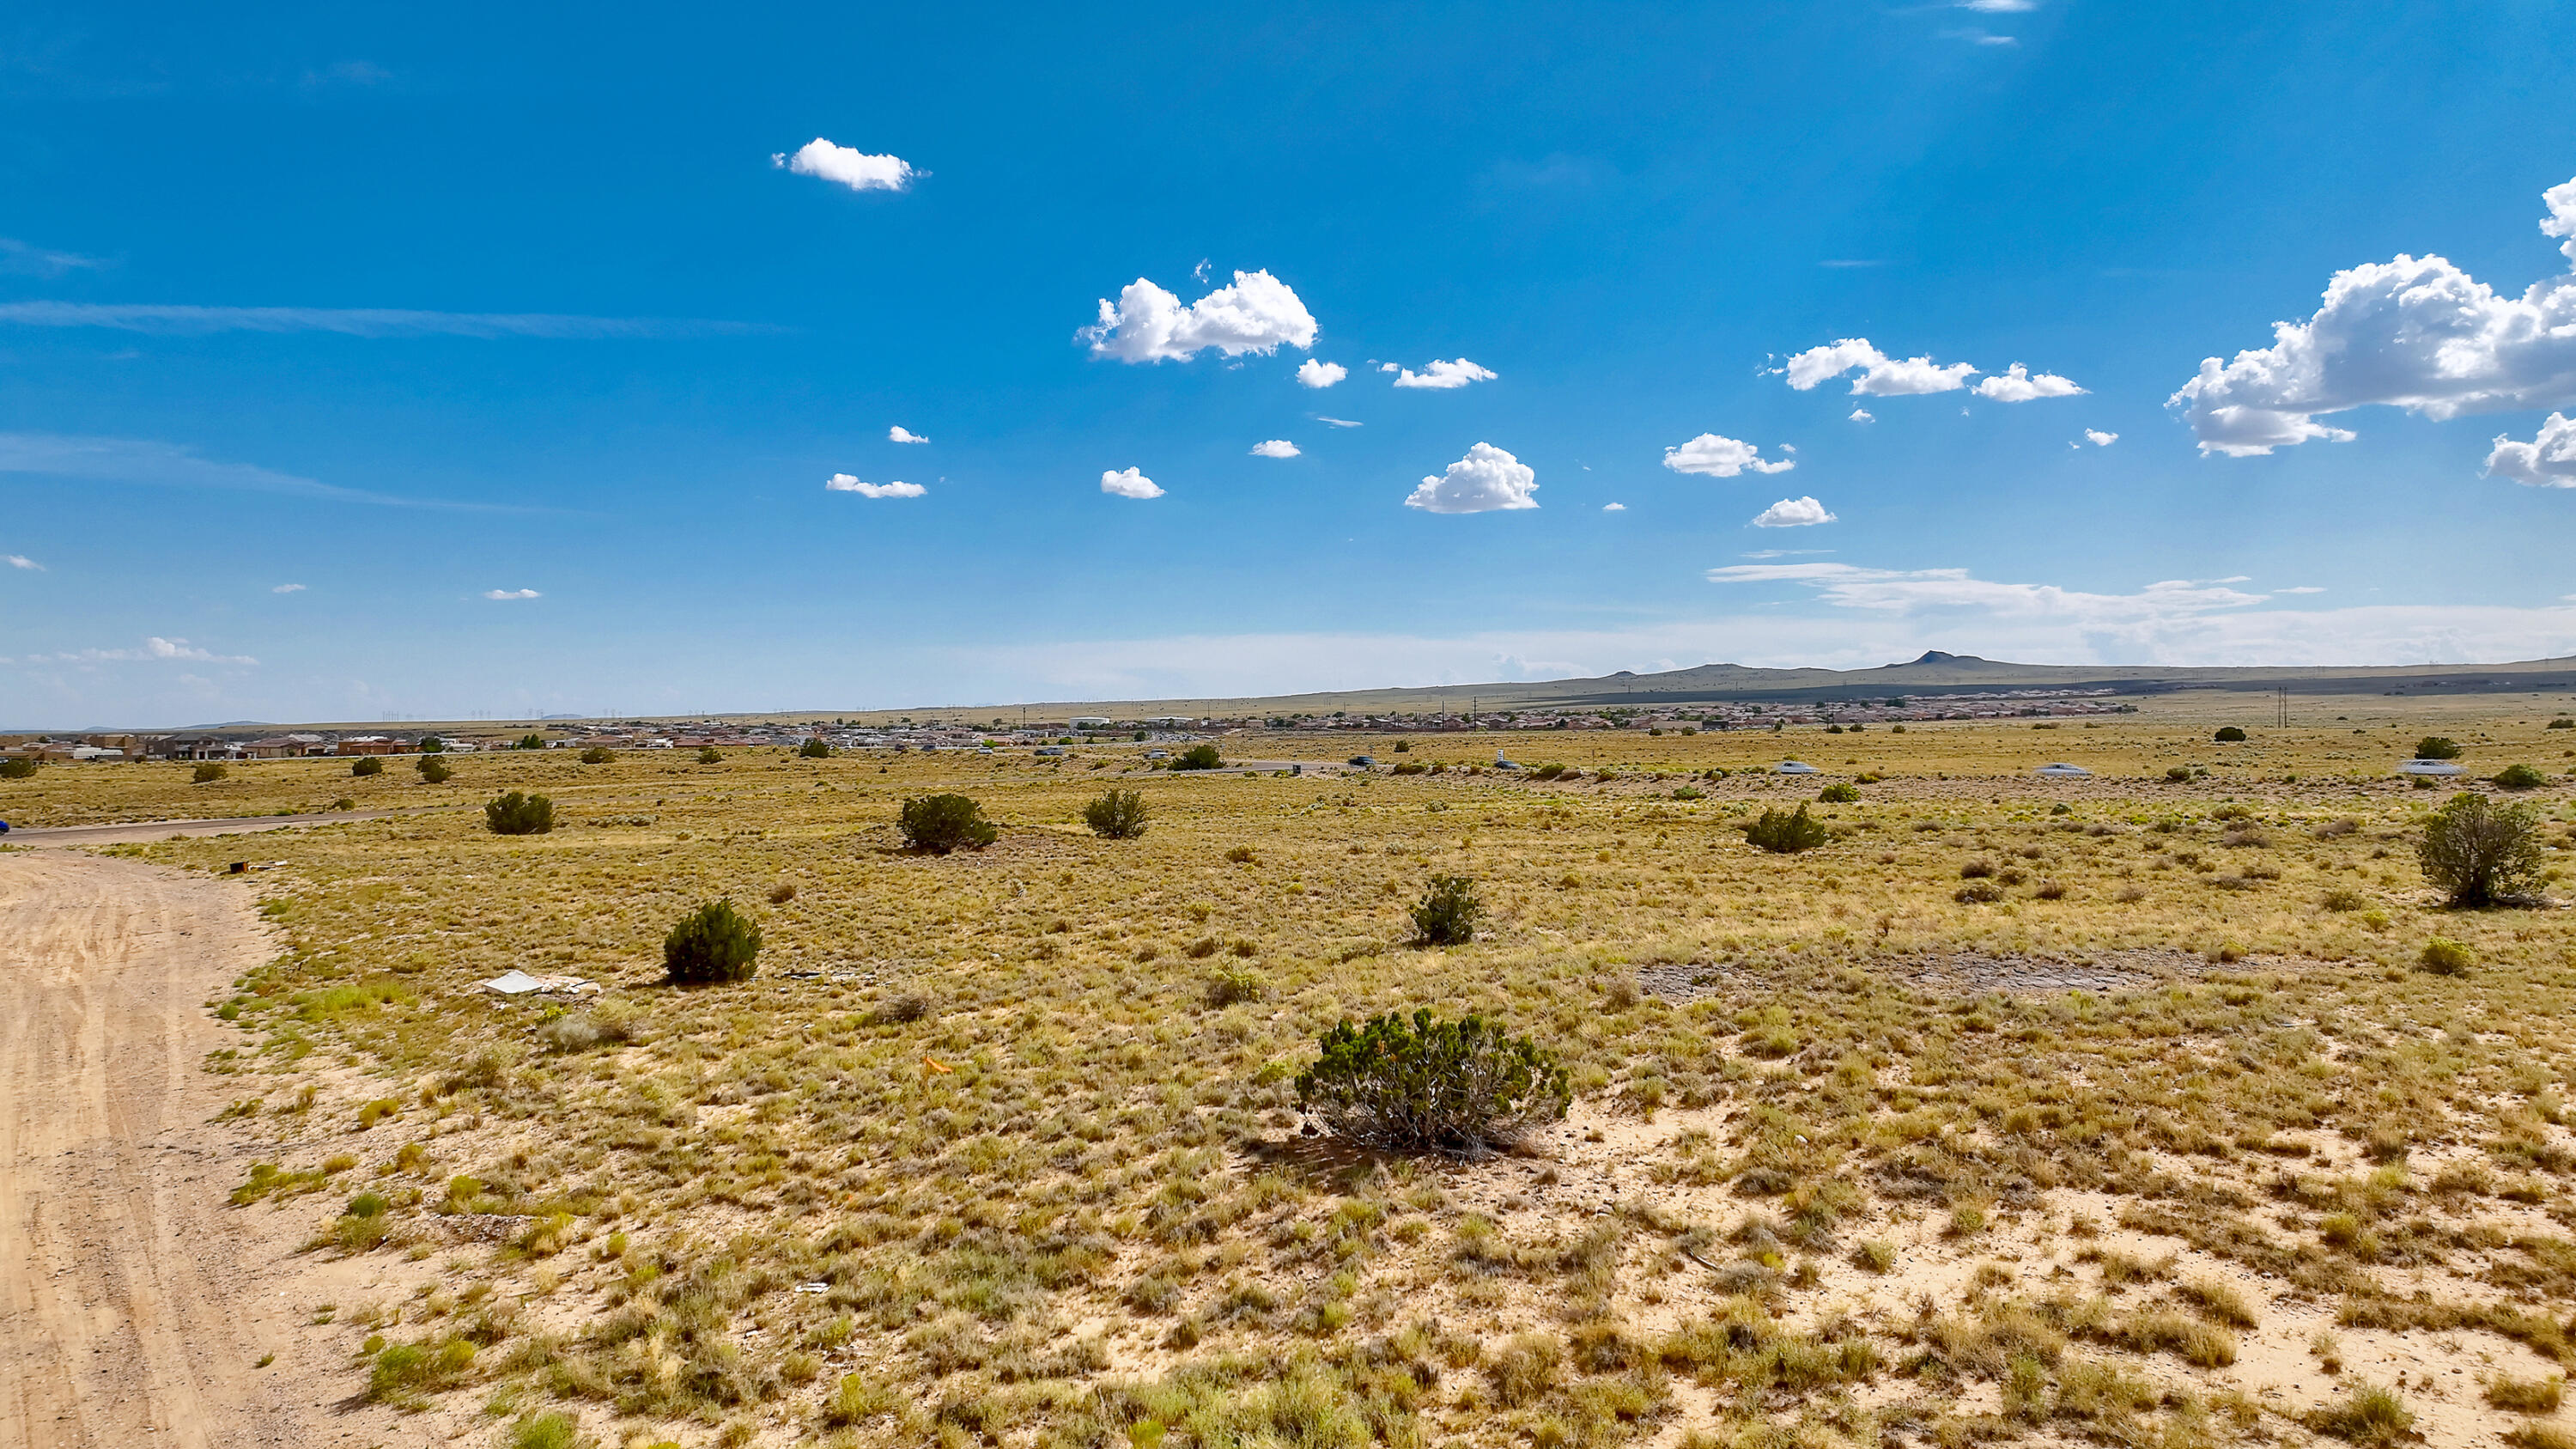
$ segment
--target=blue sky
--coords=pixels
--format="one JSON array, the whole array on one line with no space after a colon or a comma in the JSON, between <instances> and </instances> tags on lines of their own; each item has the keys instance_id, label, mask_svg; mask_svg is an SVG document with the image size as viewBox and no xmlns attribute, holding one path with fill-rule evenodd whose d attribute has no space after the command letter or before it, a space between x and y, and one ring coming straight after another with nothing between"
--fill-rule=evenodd
<instances>
[{"instance_id":1,"label":"blue sky","mask_svg":"<svg viewBox=\"0 0 2576 1449\"><path fill-rule=\"evenodd\" d=\"M2576 62L2563 5L2257 6L1986 0L1972 5L830 8L476 7L369 15L342 8L21 7L0 34L0 725L811 708L1288 691L1742 663L1872 665L1932 648L2041 662L2406 662L2576 653L2567 553L2576 466Z\"/></svg>"}]
</instances>

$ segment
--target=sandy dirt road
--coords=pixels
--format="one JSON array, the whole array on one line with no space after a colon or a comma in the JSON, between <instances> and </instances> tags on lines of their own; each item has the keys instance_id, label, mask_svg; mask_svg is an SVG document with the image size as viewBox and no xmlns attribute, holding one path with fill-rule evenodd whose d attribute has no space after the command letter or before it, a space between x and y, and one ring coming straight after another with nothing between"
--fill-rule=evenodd
<instances>
[{"instance_id":1,"label":"sandy dirt road","mask_svg":"<svg viewBox=\"0 0 2576 1449\"><path fill-rule=\"evenodd\" d=\"M134 841L158 841L174 837L249 834L306 825L387 818L417 812L388 810L313 813L296 815L136 822L60 827L19 827L9 832L0 842L28 846L94 845Z\"/></svg>"},{"instance_id":2,"label":"sandy dirt road","mask_svg":"<svg viewBox=\"0 0 2576 1449\"><path fill-rule=\"evenodd\" d=\"M276 950L244 885L74 851L0 854L0 1447L314 1444L346 1439L354 1427L277 1369L254 1368L265 1343L289 1344L296 1310L276 1288L284 1252L224 1204L243 1152L207 1121L224 1106L224 1080L202 1070L204 1054L234 1040L202 1005Z\"/></svg>"}]
</instances>

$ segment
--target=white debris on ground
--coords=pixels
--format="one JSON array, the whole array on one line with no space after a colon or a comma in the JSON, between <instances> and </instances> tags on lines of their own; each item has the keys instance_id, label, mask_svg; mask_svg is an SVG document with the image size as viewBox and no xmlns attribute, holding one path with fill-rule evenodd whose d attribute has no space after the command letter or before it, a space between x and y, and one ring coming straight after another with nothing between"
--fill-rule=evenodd
<instances>
[{"instance_id":1,"label":"white debris on ground","mask_svg":"<svg viewBox=\"0 0 2576 1449\"><path fill-rule=\"evenodd\" d=\"M600 985L587 979L569 975L533 975L514 969L502 975L479 983L483 989L506 996L513 996L531 993L564 994L597 994L603 989Z\"/></svg>"}]
</instances>

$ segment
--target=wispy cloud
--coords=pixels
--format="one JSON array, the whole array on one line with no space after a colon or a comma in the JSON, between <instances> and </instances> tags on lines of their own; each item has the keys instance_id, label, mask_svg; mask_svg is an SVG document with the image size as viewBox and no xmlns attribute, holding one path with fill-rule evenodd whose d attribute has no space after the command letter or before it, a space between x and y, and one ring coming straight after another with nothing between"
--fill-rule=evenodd
<instances>
[{"instance_id":1,"label":"wispy cloud","mask_svg":"<svg viewBox=\"0 0 2576 1449\"><path fill-rule=\"evenodd\" d=\"M186 446L158 441L89 436L0 432L0 474L22 474L181 488L247 491L379 505L512 513L533 511L514 506L409 499L337 486L249 464L219 462L200 457Z\"/></svg>"},{"instance_id":2,"label":"wispy cloud","mask_svg":"<svg viewBox=\"0 0 2576 1449\"><path fill-rule=\"evenodd\" d=\"M539 591L527 588L508 590L498 588L485 591L482 595L484 599L494 601L515 601L532 600L542 597Z\"/></svg>"},{"instance_id":3,"label":"wispy cloud","mask_svg":"<svg viewBox=\"0 0 2576 1449\"><path fill-rule=\"evenodd\" d=\"M0 304L0 325L103 328L155 335L190 336L228 332L291 333L316 332L370 338L457 336L489 339L514 336L566 340L645 339L774 334L788 330L767 324L694 319L626 318L546 314L489 314L377 308L247 307L158 304L106 304L30 301Z\"/></svg>"},{"instance_id":4,"label":"wispy cloud","mask_svg":"<svg viewBox=\"0 0 2576 1449\"><path fill-rule=\"evenodd\" d=\"M1318 415L1314 415L1316 420L1337 428L1355 428L1365 426L1362 422Z\"/></svg>"},{"instance_id":5,"label":"wispy cloud","mask_svg":"<svg viewBox=\"0 0 2576 1449\"><path fill-rule=\"evenodd\" d=\"M305 591L307 586L301 583L287 583L272 587L271 592L277 594L287 594Z\"/></svg>"},{"instance_id":6,"label":"wispy cloud","mask_svg":"<svg viewBox=\"0 0 2576 1449\"><path fill-rule=\"evenodd\" d=\"M181 661L243 666L255 666L259 661L251 656L221 655L190 644L185 638L150 636L140 648L90 649L24 656L15 662L32 665L52 663L71 664L91 664L117 662Z\"/></svg>"},{"instance_id":7,"label":"wispy cloud","mask_svg":"<svg viewBox=\"0 0 2576 1449\"><path fill-rule=\"evenodd\" d=\"M69 252L41 248L14 238L0 237L0 274L23 275L51 278L63 276L73 271L101 269L111 265L109 261Z\"/></svg>"},{"instance_id":8,"label":"wispy cloud","mask_svg":"<svg viewBox=\"0 0 2576 1449\"><path fill-rule=\"evenodd\" d=\"M905 498L916 498L926 495L924 485L898 480L880 484L863 481L852 475L836 473L827 480L825 486L828 491L855 493L868 499Z\"/></svg>"},{"instance_id":9,"label":"wispy cloud","mask_svg":"<svg viewBox=\"0 0 2576 1449\"><path fill-rule=\"evenodd\" d=\"M0 557L0 561L15 569L31 571L44 571L42 566L24 555L10 554Z\"/></svg>"}]
</instances>

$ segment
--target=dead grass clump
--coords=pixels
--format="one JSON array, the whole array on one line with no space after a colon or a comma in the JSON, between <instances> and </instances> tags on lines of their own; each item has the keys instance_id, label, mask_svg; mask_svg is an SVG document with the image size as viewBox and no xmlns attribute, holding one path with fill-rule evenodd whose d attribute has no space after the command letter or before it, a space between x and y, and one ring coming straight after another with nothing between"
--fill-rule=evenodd
<instances>
[{"instance_id":1,"label":"dead grass clump","mask_svg":"<svg viewBox=\"0 0 2576 1449\"><path fill-rule=\"evenodd\" d=\"M2484 1391L2486 1402L2500 1409L2527 1414L2555 1413L2563 1403L2564 1375L2553 1374L2539 1379L2521 1379L2499 1372L2487 1381Z\"/></svg>"},{"instance_id":2,"label":"dead grass clump","mask_svg":"<svg viewBox=\"0 0 2576 1449\"><path fill-rule=\"evenodd\" d=\"M2233 1328L2250 1330L2258 1325L2257 1315L2237 1288L2221 1280L2203 1277L2189 1281L2176 1289L2176 1296L2194 1307L2213 1322Z\"/></svg>"},{"instance_id":3,"label":"dead grass clump","mask_svg":"<svg viewBox=\"0 0 2576 1449\"><path fill-rule=\"evenodd\" d=\"M2412 1429L2415 1417L2394 1389L2382 1385L2356 1385L2342 1401L2322 1407L2302 1417L2311 1430L2359 1444L2384 1445L2405 1437Z\"/></svg>"}]
</instances>

